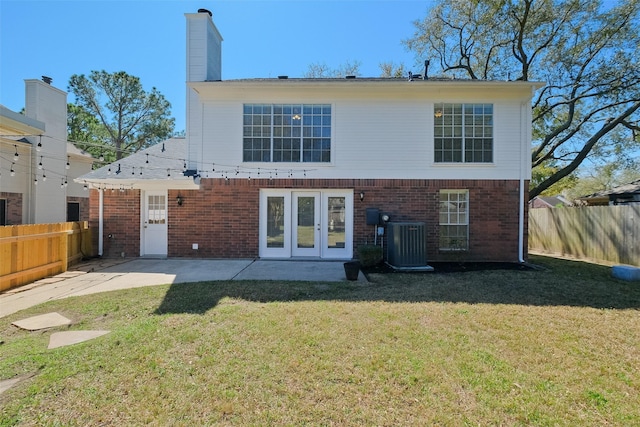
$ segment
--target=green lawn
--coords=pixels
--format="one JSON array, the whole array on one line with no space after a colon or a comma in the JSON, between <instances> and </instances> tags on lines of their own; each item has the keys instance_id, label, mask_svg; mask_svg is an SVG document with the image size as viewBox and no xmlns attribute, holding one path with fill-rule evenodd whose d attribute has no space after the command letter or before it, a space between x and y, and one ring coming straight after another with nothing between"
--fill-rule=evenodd
<instances>
[{"instance_id":1,"label":"green lawn","mask_svg":"<svg viewBox=\"0 0 640 427\"><path fill-rule=\"evenodd\" d=\"M0 319L0 380L28 374L32 377L0 396L0 425L243 425L363 425L395 426L442 425L640 425L640 284L611 279L607 267L533 256L530 260L546 270L518 271L505 270L440 274L392 274L371 276L372 283L208 282L127 290L55 301ZM70 327L40 332L22 331L10 324L17 319L54 310L75 321ZM47 351L48 336L55 330L109 329L111 334L77 345Z\"/></svg>"}]
</instances>

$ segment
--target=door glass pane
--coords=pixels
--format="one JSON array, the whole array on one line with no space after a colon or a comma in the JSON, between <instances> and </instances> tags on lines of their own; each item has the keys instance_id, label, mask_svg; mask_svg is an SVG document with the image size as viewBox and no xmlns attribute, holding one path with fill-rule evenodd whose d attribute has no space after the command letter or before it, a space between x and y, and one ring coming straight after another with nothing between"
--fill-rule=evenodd
<instances>
[{"instance_id":1,"label":"door glass pane","mask_svg":"<svg viewBox=\"0 0 640 427\"><path fill-rule=\"evenodd\" d=\"M284 197L267 197L267 248L284 248L284 207L285 209Z\"/></svg>"},{"instance_id":2,"label":"door glass pane","mask_svg":"<svg viewBox=\"0 0 640 427\"><path fill-rule=\"evenodd\" d=\"M165 195L152 195L148 197L148 224L165 224L166 216L165 208L166 210Z\"/></svg>"},{"instance_id":3,"label":"door glass pane","mask_svg":"<svg viewBox=\"0 0 640 427\"><path fill-rule=\"evenodd\" d=\"M297 202L297 248L314 248L315 236L314 229L315 231L315 197L298 197Z\"/></svg>"},{"instance_id":4,"label":"door glass pane","mask_svg":"<svg viewBox=\"0 0 640 427\"><path fill-rule=\"evenodd\" d=\"M328 211L327 236L328 236L327 243L328 248L345 248L345 197L328 197L327 207Z\"/></svg>"}]
</instances>

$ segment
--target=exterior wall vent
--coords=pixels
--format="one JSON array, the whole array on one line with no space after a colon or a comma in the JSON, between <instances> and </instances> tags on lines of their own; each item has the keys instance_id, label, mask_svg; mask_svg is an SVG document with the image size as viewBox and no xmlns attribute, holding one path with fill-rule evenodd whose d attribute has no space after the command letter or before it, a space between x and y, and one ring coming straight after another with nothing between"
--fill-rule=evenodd
<instances>
[{"instance_id":1,"label":"exterior wall vent","mask_svg":"<svg viewBox=\"0 0 640 427\"><path fill-rule=\"evenodd\" d=\"M387 227L388 231L388 256L387 263L392 267L398 269L419 270L430 271L434 269L427 264L427 253L426 224L423 222L390 222Z\"/></svg>"}]
</instances>

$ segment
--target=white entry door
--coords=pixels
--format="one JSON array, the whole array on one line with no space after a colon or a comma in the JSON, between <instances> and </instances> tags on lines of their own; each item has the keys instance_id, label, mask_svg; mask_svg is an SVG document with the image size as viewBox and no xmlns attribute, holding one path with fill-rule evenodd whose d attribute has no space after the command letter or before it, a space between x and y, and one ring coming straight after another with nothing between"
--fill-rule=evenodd
<instances>
[{"instance_id":1,"label":"white entry door","mask_svg":"<svg viewBox=\"0 0 640 427\"><path fill-rule=\"evenodd\" d=\"M144 193L143 208L143 223L142 238L143 242L141 255L148 256L167 256L168 250L167 202L167 191L148 191Z\"/></svg>"},{"instance_id":2,"label":"white entry door","mask_svg":"<svg viewBox=\"0 0 640 427\"><path fill-rule=\"evenodd\" d=\"M260 256L266 258L310 257L332 259L350 259L353 255L353 190L318 190L312 191L270 190L261 190L260 215Z\"/></svg>"}]
</instances>

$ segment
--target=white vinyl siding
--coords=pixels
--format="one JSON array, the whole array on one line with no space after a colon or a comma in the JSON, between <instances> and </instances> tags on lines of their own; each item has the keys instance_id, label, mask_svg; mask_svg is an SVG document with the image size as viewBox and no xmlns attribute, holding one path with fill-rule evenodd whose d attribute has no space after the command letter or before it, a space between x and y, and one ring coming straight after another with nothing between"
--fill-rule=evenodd
<instances>
[{"instance_id":1,"label":"white vinyl siding","mask_svg":"<svg viewBox=\"0 0 640 427\"><path fill-rule=\"evenodd\" d=\"M199 152L198 166L204 178L220 178L222 170L233 171L237 168L254 169L253 177L260 171L261 176L267 176L267 170L278 169L278 176L289 176L289 170L293 169L293 177L321 179L459 179L462 175L466 179L529 179L529 170L520 171L523 160L530 152L530 113L522 109L530 109L527 94L507 91L475 90L468 84L465 91L455 90L424 92L383 92L354 90L343 84L340 88L325 87L317 88L291 87L276 84L244 90L234 90L210 81L217 91L199 93L202 100L201 112L193 112L191 116L202 117L201 127L195 130L202 133L189 141L199 147L190 147L190 153ZM244 162L243 157L243 105L248 104L292 104L301 100L306 104L330 104L332 113L331 132L331 162L289 164L270 162ZM493 103L493 161L489 163L437 163L434 157L434 106L443 102L476 104ZM413 83L404 82L415 89ZM212 172L213 163L216 171Z\"/></svg>"}]
</instances>

